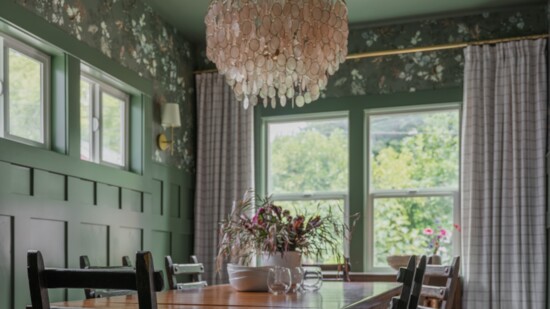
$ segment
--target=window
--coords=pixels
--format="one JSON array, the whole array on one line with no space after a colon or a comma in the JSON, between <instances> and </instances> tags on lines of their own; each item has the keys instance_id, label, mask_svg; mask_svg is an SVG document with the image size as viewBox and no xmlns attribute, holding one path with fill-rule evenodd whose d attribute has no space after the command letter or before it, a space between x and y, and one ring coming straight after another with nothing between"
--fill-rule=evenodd
<instances>
[{"instance_id":1,"label":"window","mask_svg":"<svg viewBox=\"0 0 550 309\"><path fill-rule=\"evenodd\" d=\"M457 246L457 233L453 233L453 224L457 223L459 196L459 140L460 124L458 107L425 110L412 110L395 112L367 113L367 120L369 159L368 185L369 189L367 214L368 222L368 247L367 264L370 270L380 270L387 267L386 256L397 254L430 254L434 251L430 246L428 236L423 234L425 227L437 230L442 228L455 235L442 237L439 253L444 263L449 263L453 254L453 244Z\"/></svg>"},{"instance_id":2,"label":"window","mask_svg":"<svg viewBox=\"0 0 550 309\"><path fill-rule=\"evenodd\" d=\"M3 123L0 127L0 136L9 139L28 144L47 147L49 142L49 117L50 67L50 57L36 49L0 33L0 118Z\"/></svg>"},{"instance_id":3,"label":"window","mask_svg":"<svg viewBox=\"0 0 550 309\"><path fill-rule=\"evenodd\" d=\"M127 167L127 142L128 123L129 95L105 83L84 74L81 78L80 87L80 108L81 140L81 159L98 163L119 167Z\"/></svg>"},{"instance_id":4,"label":"window","mask_svg":"<svg viewBox=\"0 0 550 309\"><path fill-rule=\"evenodd\" d=\"M268 192L278 204L292 211L297 210L302 213L313 214L323 214L331 210L344 220L347 214L348 192L348 120L347 115L330 115L296 120L289 118L272 118L267 121L267 182ZM328 253L321 260L312 262L335 263L337 258ZM344 242L342 238L342 255L345 251Z\"/></svg>"}]
</instances>

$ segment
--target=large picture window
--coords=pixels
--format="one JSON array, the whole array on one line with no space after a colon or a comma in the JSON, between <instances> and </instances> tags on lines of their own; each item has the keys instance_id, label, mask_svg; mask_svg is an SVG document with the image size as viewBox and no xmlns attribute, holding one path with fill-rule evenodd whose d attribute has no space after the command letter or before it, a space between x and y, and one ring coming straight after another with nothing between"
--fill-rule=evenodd
<instances>
[{"instance_id":1,"label":"large picture window","mask_svg":"<svg viewBox=\"0 0 550 309\"><path fill-rule=\"evenodd\" d=\"M47 147L49 142L49 111L50 89L50 57L38 50L8 36L0 34L0 111L2 123L0 127L0 136L6 138L28 144Z\"/></svg>"},{"instance_id":2,"label":"large picture window","mask_svg":"<svg viewBox=\"0 0 550 309\"><path fill-rule=\"evenodd\" d=\"M437 238L440 248L437 253L441 256L444 263L450 262L454 249L458 248L457 234L453 225L458 223L459 183L459 140L460 124L458 107L444 107L444 108L425 110L401 110L394 112L371 112L367 114L368 162L368 200L367 204L368 232L368 246L367 265L370 270L387 269L387 256L405 254L432 255L435 248L433 238Z\"/></svg>"},{"instance_id":3,"label":"large picture window","mask_svg":"<svg viewBox=\"0 0 550 309\"><path fill-rule=\"evenodd\" d=\"M268 192L273 198L277 205L303 213L323 215L330 211L344 220L347 214L348 192L348 162L349 154L348 119L347 115L334 115L314 116L314 118L272 118L267 121L267 184ZM330 263L338 262L335 256L328 252L320 260L314 261L309 257L305 257L304 262L309 258L311 262ZM344 255L346 245L342 239L341 246L342 250L341 254Z\"/></svg>"},{"instance_id":4,"label":"large picture window","mask_svg":"<svg viewBox=\"0 0 550 309\"><path fill-rule=\"evenodd\" d=\"M83 75L80 84L80 108L81 140L81 159L124 168L127 166L127 150L129 95L105 83L95 79L87 75Z\"/></svg>"}]
</instances>

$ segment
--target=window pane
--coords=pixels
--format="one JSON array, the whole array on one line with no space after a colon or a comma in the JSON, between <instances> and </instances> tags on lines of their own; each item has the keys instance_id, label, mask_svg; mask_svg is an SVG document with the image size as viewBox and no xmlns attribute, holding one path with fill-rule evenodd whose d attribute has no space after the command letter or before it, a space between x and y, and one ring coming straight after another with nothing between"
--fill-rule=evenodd
<instances>
[{"instance_id":1,"label":"window pane","mask_svg":"<svg viewBox=\"0 0 550 309\"><path fill-rule=\"evenodd\" d=\"M434 196L430 197L379 198L374 199L374 267L388 267L386 256L391 255L413 254L422 255L433 255L435 247L431 241L440 234L442 228L449 234L439 240L440 247L437 253L442 256L443 264L451 262L452 248L450 241L450 236L454 230L453 223L453 198L449 196ZM434 235L430 236L424 234L425 228L430 228L434 231Z\"/></svg>"},{"instance_id":2,"label":"window pane","mask_svg":"<svg viewBox=\"0 0 550 309\"><path fill-rule=\"evenodd\" d=\"M278 123L272 123L268 124L269 140L269 168L268 166L270 193L346 191L348 190L348 119L333 119L329 120L301 121Z\"/></svg>"},{"instance_id":3,"label":"window pane","mask_svg":"<svg viewBox=\"0 0 550 309\"><path fill-rule=\"evenodd\" d=\"M122 166L124 166L124 127L125 101L112 96L104 92L102 94L102 127L101 131L102 137L102 160L106 162Z\"/></svg>"},{"instance_id":4,"label":"window pane","mask_svg":"<svg viewBox=\"0 0 550 309\"><path fill-rule=\"evenodd\" d=\"M92 84L86 81L81 80L80 85L80 116L81 136L80 142L81 152L81 159L91 161L93 160L91 152L92 148L91 123L90 124L91 116Z\"/></svg>"},{"instance_id":5,"label":"window pane","mask_svg":"<svg viewBox=\"0 0 550 309\"><path fill-rule=\"evenodd\" d=\"M371 190L445 188L458 188L459 158L459 115L458 110L446 111L422 112L403 114L376 115L370 117L370 132Z\"/></svg>"},{"instance_id":6,"label":"window pane","mask_svg":"<svg viewBox=\"0 0 550 309\"><path fill-rule=\"evenodd\" d=\"M298 213L308 217L318 215L325 217L331 212L333 216L339 220L343 225L344 215L344 200L310 200L306 201L276 201L275 204L289 210L293 216ZM320 263L331 264L341 262L337 260L337 256L332 252L327 250L320 260L316 260L315 257L302 257L302 263ZM338 247L341 248L340 255L344 257L344 240L343 237L337 243Z\"/></svg>"},{"instance_id":7,"label":"window pane","mask_svg":"<svg viewBox=\"0 0 550 309\"><path fill-rule=\"evenodd\" d=\"M43 120L42 116L43 112L42 92L43 88L42 82L42 63L35 60L12 49L9 49L8 56L8 64L9 70L8 74L9 104L9 134L40 143L44 143L43 126Z\"/></svg>"}]
</instances>

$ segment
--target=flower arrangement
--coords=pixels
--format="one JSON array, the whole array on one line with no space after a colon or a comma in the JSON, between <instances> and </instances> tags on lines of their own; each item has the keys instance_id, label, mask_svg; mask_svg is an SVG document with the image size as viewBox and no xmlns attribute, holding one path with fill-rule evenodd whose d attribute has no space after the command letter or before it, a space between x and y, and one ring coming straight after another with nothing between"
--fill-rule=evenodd
<instances>
[{"instance_id":1,"label":"flower arrangement","mask_svg":"<svg viewBox=\"0 0 550 309\"><path fill-rule=\"evenodd\" d=\"M217 261L217 267L219 271L224 260L229 259L247 265L253 255L262 252L273 254L297 251L309 257L319 258L325 252L329 252L341 259L339 242L344 238L350 239L352 229L358 218L358 214L351 216L351 226L343 224L343 218L334 214L329 208L326 216L295 213L293 216L290 211L274 204L270 197L265 198L253 197L253 193L249 191L242 200L236 202L228 218L222 221L220 225L220 240ZM254 212L254 204L260 206Z\"/></svg>"},{"instance_id":2,"label":"flower arrangement","mask_svg":"<svg viewBox=\"0 0 550 309\"><path fill-rule=\"evenodd\" d=\"M440 226L438 226L435 230L430 227L426 227L423 231L424 235L428 236L428 249L433 250L433 255L437 255L440 248L440 243L449 243L451 239L451 232L445 229ZM460 233L460 226L457 224L453 224L454 228Z\"/></svg>"}]
</instances>

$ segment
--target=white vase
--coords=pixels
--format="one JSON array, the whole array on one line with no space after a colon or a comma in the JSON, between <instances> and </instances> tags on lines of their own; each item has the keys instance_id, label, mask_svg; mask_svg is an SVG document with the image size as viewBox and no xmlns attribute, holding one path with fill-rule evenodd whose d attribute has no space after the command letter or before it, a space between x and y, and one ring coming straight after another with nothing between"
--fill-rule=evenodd
<instances>
[{"instance_id":1,"label":"white vase","mask_svg":"<svg viewBox=\"0 0 550 309\"><path fill-rule=\"evenodd\" d=\"M301 266L301 253L296 251L290 251L283 254L279 253L270 254L266 253L262 253L260 262L262 266L278 266L285 267L290 269Z\"/></svg>"}]
</instances>

